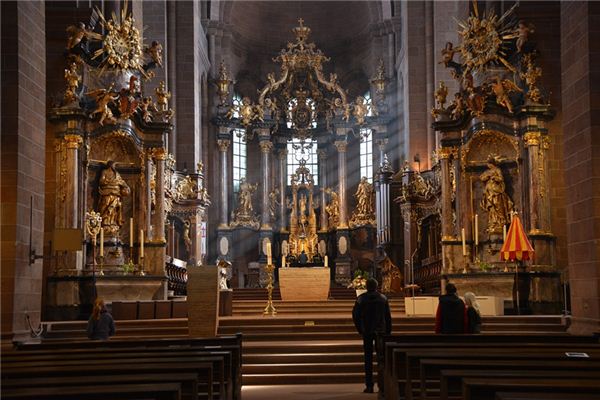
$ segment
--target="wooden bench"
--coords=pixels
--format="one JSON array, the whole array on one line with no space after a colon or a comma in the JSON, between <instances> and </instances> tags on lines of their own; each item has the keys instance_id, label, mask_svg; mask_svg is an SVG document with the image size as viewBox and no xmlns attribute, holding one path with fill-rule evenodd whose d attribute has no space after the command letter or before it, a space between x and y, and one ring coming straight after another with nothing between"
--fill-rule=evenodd
<instances>
[{"instance_id":1,"label":"wooden bench","mask_svg":"<svg viewBox=\"0 0 600 400\"><path fill-rule=\"evenodd\" d=\"M108 382L112 385L132 384L169 383L181 383L181 398L184 400L194 400L198 399L198 375L194 373L161 373L159 374L146 374L102 375L102 382ZM98 376L65 376L55 377L51 376L49 377L33 377L10 379L2 379L2 386L4 390L9 389L32 388L45 387L47 388L79 386L91 386L99 384Z\"/></svg>"},{"instance_id":2,"label":"wooden bench","mask_svg":"<svg viewBox=\"0 0 600 400\"><path fill-rule=\"evenodd\" d=\"M148 400L152 399L157 400L181 400L181 385L177 383L117 385L103 383L94 385L63 387L27 387L15 389L2 389L2 399L9 400L14 399L61 400L80 400L84 398L87 400L114 399Z\"/></svg>"},{"instance_id":3,"label":"wooden bench","mask_svg":"<svg viewBox=\"0 0 600 400\"><path fill-rule=\"evenodd\" d=\"M530 392L522 393L524 392L497 392L494 400L600 400L600 394L591 394L569 393L552 393Z\"/></svg>"},{"instance_id":4,"label":"wooden bench","mask_svg":"<svg viewBox=\"0 0 600 400\"><path fill-rule=\"evenodd\" d=\"M584 379L572 379L568 381L547 379L534 380L525 378L513 378L509 379L495 378L465 378L463 381L463 400L485 400L494 399L496 392L505 392L516 391L522 393L530 392L543 393L566 393L570 394L574 393L590 395L597 395L600 391L600 380L596 379L592 380Z\"/></svg>"}]
</instances>

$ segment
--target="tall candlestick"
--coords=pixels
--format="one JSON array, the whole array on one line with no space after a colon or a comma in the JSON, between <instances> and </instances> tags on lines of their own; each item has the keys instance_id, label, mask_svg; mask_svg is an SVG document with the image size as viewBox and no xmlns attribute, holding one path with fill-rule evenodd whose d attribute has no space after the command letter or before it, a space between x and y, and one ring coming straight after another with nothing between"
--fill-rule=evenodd
<instances>
[{"instance_id":1,"label":"tall candlestick","mask_svg":"<svg viewBox=\"0 0 600 400\"><path fill-rule=\"evenodd\" d=\"M134 231L133 228L133 218L130 218L129 222L130 228L130 233L129 231L130 237L129 244L130 248L133 248Z\"/></svg>"},{"instance_id":2,"label":"tall candlestick","mask_svg":"<svg viewBox=\"0 0 600 400\"><path fill-rule=\"evenodd\" d=\"M466 244L465 234L465 230L463 227L461 231L462 243L462 250L463 256L465 256L467 255Z\"/></svg>"},{"instance_id":3,"label":"tall candlestick","mask_svg":"<svg viewBox=\"0 0 600 400\"><path fill-rule=\"evenodd\" d=\"M282 256L281 266L284 267L286 266L286 261L285 256Z\"/></svg>"},{"instance_id":4,"label":"tall candlestick","mask_svg":"<svg viewBox=\"0 0 600 400\"><path fill-rule=\"evenodd\" d=\"M475 214L475 246L478 246L479 242L478 239L478 214Z\"/></svg>"},{"instance_id":5,"label":"tall candlestick","mask_svg":"<svg viewBox=\"0 0 600 400\"><path fill-rule=\"evenodd\" d=\"M100 233L100 257L103 257L104 255L104 230L105 229L101 228Z\"/></svg>"},{"instance_id":6,"label":"tall candlestick","mask_svg":"<svg viewBox=\"0 0 600 400\"><path fill-rule=\"evenodd\" d=\"M267 264L270 265L272 264L271 244L272 243L268 242L267 241L266 246Z\"/></svg>"},{"instance_id":7,"label":"tall candlestick","mask_svg":"<svg viewBox=\"0 0 600 400\"><path fill-rule=\"evenodd\" d=\"M507 234L506 225L503 225L503 241L506 242L506 238Z\"/></svg>"},{"instance_id":8,"label":"tall candlestick","mask_svg":"<svg viewBox=\"0 0 600 400\"><path fill-rule=\"evenodd\" d=\"M144 256L144 232L142 228L140 231L140 257L143 258Z\"/></svg>"},{"instance_id":9,"label":"tall candlestick","mask_svg":"<svg viewBox=\"0 0 600 400\"><path fill-rule=\"evenodd\" d=\"M328 257L329 256L325 255L324 260L324 267L328 267Z\"/></svg>"}]
</instances>

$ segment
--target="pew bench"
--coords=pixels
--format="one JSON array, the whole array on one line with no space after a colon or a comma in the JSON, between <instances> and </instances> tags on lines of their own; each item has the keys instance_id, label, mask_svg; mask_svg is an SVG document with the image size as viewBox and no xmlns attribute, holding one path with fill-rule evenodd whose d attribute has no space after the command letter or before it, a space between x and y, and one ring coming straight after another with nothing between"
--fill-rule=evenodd
<instances>
[{"instance_id":1,"label":"pew bench","mask_svg":"<svg viewBox=\"0 0 600 400\"><path fill-rule=\"evenodd\" d=\"M592 380L586 379L571 379L568 381L549 379L541 379L513 378L509 379L497 378L464 378L463 383L462 398L465 400L491 400L495 398L496 392L506 392L515 391L523 393L529 392L544 393L565 393L569 394L574 393L589 395L597 395L600 391L600 382L597 378Z\"/></svg>"},{"instance_id":2,"label":"pew bench","mask_svg":"<svg viewBox=\"0 0 600 400\"><path fill-rule=\"evenodd\" d=\"M104 400L108 398L115 400L125 399L130 400L181 400L181 385L176 383L116 385L104 383L91 386L51 387L16 388L2 390L2 399L10 400L15 399L58 400L80 400L84 398L87 400Z\"/></svg>"},{"instance_id":3,"label":"pew bench","mask_svg":"<svg viewBox=\"0 0 600 400\"><path fill-rule=\"evenodd\" d=\"M494 400L600 400L600 394L591 394L569 393L549 393L531 392L527 393L519 392L497 392Z\"/></svg>"}]
</instances>

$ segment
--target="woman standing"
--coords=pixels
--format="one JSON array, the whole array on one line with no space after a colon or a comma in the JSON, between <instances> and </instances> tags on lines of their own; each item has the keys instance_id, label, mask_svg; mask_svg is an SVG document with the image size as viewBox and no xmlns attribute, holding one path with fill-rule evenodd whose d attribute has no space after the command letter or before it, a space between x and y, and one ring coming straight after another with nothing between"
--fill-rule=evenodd
<instances>
[{"instance_id":1,"label":"woman standing","mask_svg":"<svg viewBox=\"0 0 600 400\"><path fill-rule=\"evenodd\" d=\"M115 324L112 315L108 312L104 302L102 299L97 299L91 316L88 322L87 329L87 334L90 339L97 340L107 340L115 334Z\"/></svg>"},{"instance_id":2,"label":"woman standing","mask_svg":"<svg viewBox=\"0 0 600 400\"><path fill-rule=\"evenodd\" d=\"M467 292L464 296L465 302L467 309L468 329L468 333L481 333L481 323L480 308L476 298L475 294L471 292Z\"/></svg>"}]
</instances>

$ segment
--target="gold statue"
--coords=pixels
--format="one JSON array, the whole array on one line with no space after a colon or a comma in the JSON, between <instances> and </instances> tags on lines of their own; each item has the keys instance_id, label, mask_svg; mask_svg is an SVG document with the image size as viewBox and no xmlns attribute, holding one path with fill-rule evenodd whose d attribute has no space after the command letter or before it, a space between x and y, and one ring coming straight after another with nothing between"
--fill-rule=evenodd
<instances>
[{"instance_id":1,"label":"gold statue","mask_svg":"<svg viewBox=\"0 0 600 400\"><path fill-rule=\"evenodd\" d=\"M92 117L97 114L101 114L99 122L100 125L104 125L104 122L112 123L116 122L116 121L110 108L109 105L118 99L119 97L117 93L112 92L113 83L108 89L98 89L85 94L94 98L96 103L96 109L89 115Z\"/></svg>"},{"instance_id":2,"label":"gold statue","mask_svg":"<svg viewBox=\"0 0 600 400\"><path fill-rule=\"evenodd\" d=\"M102 226L111 234L116 235L123 224L122 207L122 198L130 194L130 188L117 171L113 160L108 160L105 168L102 172L100 177L98 190L100 197L98 206L100 215L102 216Z\"/></svg>"},{"instance_id":3,"label":"gold statue","mask_svg":"<svg viewBox=\"0 0 600 400\"><path fill-rule=\"evenodd\" d=\"M515 34L517 35L516 46L518 52L521 53L523 52L523 46L527 43L529 34L533 33L535 32L533 25L521 20L518 24Z\"/></svg>"},{"instance_id":4,"label":"gold statue","mask_svg":"<svg viewBox=\"0 0 600 400\"><path fill-rule=\"evenodd\" d=\"M156 104L158 111L163 112L167 112L169 109L169 101L172 95L166 88L165 81L161 81L155 91L157 98Z\"/></svg>"},{"instance_id":5,"label":"gold statue","mask_svg":"<svg viewBox=\"0 0 600 400\"><path fill-rule=\"evenodd\" d=\"M328 221L330 227L337 227L340 221L339 218L339 207L340 209L339 195L335 191L330 188L325 189L325 191L331 198L329 203L325 206L325 210L329 216Z\"/></svg>"},{"instance_id":6,"label":"gold statue","mask_svg":"<svg viewBox=\"0 0 600 400\"><path fill-rule=\"evenodd\" d=\"M365 98L359 95L356 99L353 110L353 114L356 119L358 125L362 125L365 123L365 119L369 112L369 105L365 102Z\"/></svg>"},{"instance_id":7,"label":"gold statue","mask_svg":"<svg viewBox=\"0 0 600 400\"><path fill-rule=\"evenodd\" d=\"M534 62L533 55L530 53L523 56L523 60L522 62L525 67L525 71L520 73L521 78L524 79L527 85L527 92L526 97L534 103L538 103L542 100L542 96L540 90L536 85L537 80L542 76L542 69L536 66Z\"/></svg>"},{"instance_id":8,"label":"gold statue","mask_svg":"<svg viewBox=\"0 0 600 400\"><path fill-rule=\"evenodd\" d=\"M448 89L444 82L440 80L438 88L435 92L436 107L441 110L444 110L444 107L448 93Z\"/></svg>"},{"instance_id":9,"label":"gold statue","mask_svg":"<svg viewBox=\"0 0 600 400\"><path fill-rule=\"evenodd\" d=\"M68 39L66 47L68 51L76 46L86 37L91 40L102 40L102 35L91 31L87 29L85 23L80 22L76 25L71 25L67 27Z\"/></svg>"},{"instance_id":10,"label":"gold statue","mask_svg":"<svg viewBox=\"0 0 600 400\"><path fill-rule=\"evenodd\" d=\"M151 111L154 107L154 105L151 97L144 97L138 107L141 112L141 116L142 120L146 123L150 123L152 121L153 117Z\"/></svg>"},{"instance_id":11,"label":"gold statue","mask_svg":"<svg viewBox=\"0 0 600 400\"><path fill-rule=\"evenodd\" d=\"M392 262L390 258L386 255L384 259L379 262L382 274L382 284L381 291L384 293L400 292L402 287L402 274L397 266Z\"/></svg>"},{"instance_id":12,"label":"gold statue","mask_svg":"<svg viewBox=\"0 0 600 400\"><path fill-rule=\"evenodd\" d=\"M374 220L375 218L373 202L374 204L374 192L373 185L369 183L366 177L362 177L358 185L356 193L354 195L357 201L357 206L352 215L350 222L351 227L355 226L372 225L376 222Z\"/></svg>"},{"instance_id":13,"label":"gold statue","mask_svg":"<svg viewBox=\"0 0 600 400\"><path fill-rule=\"evenodd\" d=\"M76 93L81 77L77 71L77 62L72 62L69 67L69 68L64 70L64 77L67 84L67 88L64 95L64 99L66 104L76 101L78 97Z\"/></svg>"},{"instance_id":14,"label":"gold statue","mask_svg":"<svg viewBox=\"0 0 600 400\"><path fill-rule=\"evenodd\" d=\"M497 76L490 82L490 87L492 91L496 97L496 103L504 107L511 113L513 113L513 106L511 101L509 97L509 93L514 92L523 92L515 83L510 80L506 79L502 80Z\"/></svg>"},{"instance_id":15,"label":"gold statue","mask_svg":"<svg viewBox=\"0 0 600 400\"><path fill-rule=\"evenodd\" d=\"M498 157L489 156L487 164L488 170L481 174L480 179L484 184L483 198L480 205L482 209L486 210L488 214L488 233L502 233L503 226L510 223L510 214L513 209L513 203L505 191L505 184L501 169L497 165L499 161Z\"/></svg>"},{"instance_id":16,"label":"gold statue","mask_svg":"<svg viewBox=\"0 0 600 400\"><path fill-rule=\"evenodd\" d=\"M185 247L188 253L188 257L190 256L192 247L192 243L190 233L190 223L189 221L185 221L183 231L183 239Z\"/></svg>"},{"instance_id":17,"label":"gold statue","mask_svg":"<svg viewBox=\"0 0 600 400\"><path fill-rule=\"evenodd\" d=\"M257 191L258 184L251 184L247 182L245 178L242 178L240 182L237 205L236 209L232 212L232 220L231 227L242 226L257 229L260 225L257 218L253 213L252 196Z\"/></svg>"},{"instance_id":18,"label":"gold statue","mask_svg":"<svg viewBox=\"0 0 600 400\"><path fill-rule=\"evenodd\" d=\"M148 55L149 55L151 59L154 63L160 67L164 66L163 65L163 57L162 53L163 49L162 45L157 41L153 41L150 47L148 47L143 51Z\"/></svg>"}]
</instances>

